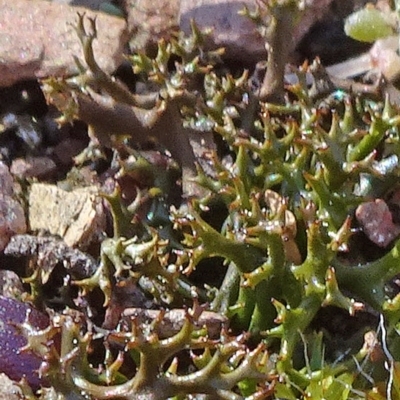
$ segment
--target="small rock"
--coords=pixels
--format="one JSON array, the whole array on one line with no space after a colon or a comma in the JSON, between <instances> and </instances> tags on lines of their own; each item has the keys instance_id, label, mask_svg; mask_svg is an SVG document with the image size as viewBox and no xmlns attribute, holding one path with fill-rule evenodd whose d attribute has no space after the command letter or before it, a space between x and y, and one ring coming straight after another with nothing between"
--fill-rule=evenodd
<instances>
[{"instance_id":1,"label":"small rock","mask_svg":"<svg viewBox=\"0 0 400 400\"><path fill-rule=\"evenodd\" d=\"M0 252L4 249L13 235L19 233L25 233L27 229L25 218L24 211L21 205L15 200L8 195L0 194Z\"/></svg>"},{"instance_id":2,"label":"small rock","mask_svg":"<svg viewBox=\"0 0 400 400\"><path fill-rule=\"evenodd\" d=\"M24 145L27 150L33 151L37 150L42 143L43 139L43 135L41 127L31 116L27 114L19 115L12 113L6 113L1 119L1 124L5 127L5 131L10 130L15 131L15 135Z\"/></svg>"},{"instance_id":3,"label":"small rock","mask_svg":"<svg viewBox=\"0 0 400 400\"><path fill-rule=\"evenodd\" d=\"M133 280L125 280L119 282L114 286L109 304L106 311L104 321L102 327L105 329L115 329L119 322L122 314L126 309L134 307L148 309L153 306L153 302L147 298Z\"/></svg>"},{"instance_id":4,"label":"small rock","mask_svg":"<svg viewBox=\"0 0 400 400\"><path fill-rule=\"evenodd\" d=\"M29 197L29 222L32 230L43 230L62 237L67 245L72 247L76 246L85 247L102 233L105 227L105 215L103 211L102 203L98 196L98 190L95 186L75 189L70 192L65 191L53 185L37 183L32 185Z\"/></svg>"},{"instance_id":5,"label":"small rock","mask_svg":"<svg viewBox=\"0 0 400 400\"><path fill-rule=\"evenodd\" d=\"M128 26L131 31L138 30L133 37L131 48L143 48L150 43L156 41L162 37L169 37L172 28L178 27L187 33L190 33L190 22L193 18L200 29L213 28L210 38L210 48L226 47L226 57L249 65L265 59L266 55L265 41L258 32L254 23L246 17L238 14L245 6L254 11L258 3L254 0L172 0L161 0L149 2L145 0L125 0L125 10L128 16ZM294 28L293 41L293 50L313 24L324 17L329 11L329 4L334 0L308 0L306 10L302 15L298 25Z\"/></svg>"},{"instance_id":6,"label":"small rock","mask_svg":"<svg viewBox=\"0 0 400 400\"><path fill-rule=\"evenodd\" d=\"M15 400L19 400L23 398L23 394L21 388L12 380L5 374L4 373L0 373L0 399Z\"/></svg>"},{"instance_id":7,"label":"small rock","mask_svg":"<svg viewBox=\"0 0 400 400\"><path fill-rule=\"evenodd\" d=\"M40 312L27 304L15 299L0 296L0 323L2 328L0 331L0 372L5 373L13 380L18 381L24 377L35 391L43 381L39 376L39 370L42 360L38 355L29 350L21 352L19 350L28 343L18 326L27 321L33 329L45 329L49 324L49 319L47 315Z\"/></svg>"},{"instance_id":8,"label":"small rock","mask_svg":"<svg viewBox=\"0 0 400 400\"><path fill-rule=\"evenodd\" d=\"M377 199L374 201L366 202L357 207L355 215L356 215L357 220L362 227L365 234L372 242L381 247L387 247L400 233L400 226L394 224L391 212L386 202L381 199Z\"/></svg>"},{"instance_id":9,"label":"small rock","mask_svg":"<svg viewBox=\"0 0 400 400\"><path fill-rule=\"evenodd\" d=\"M0 0L0 13L2 20L0 27L0 86L8 86L25 79L43 78L51 76L66 76L78 74L79 70L74 60L74 55L82 60L82 47L75 30L77 19L77 13L85 13L89 17L95 17L98 30L98 39L94 41L94 49L97 61L104 70L112 72L123 62L123 48L129 38L124 20L99 12L91 11L83 7L77 7L43 1L19 0L12 1Z\"/></svg>"},{"instance_id":10,"label":"small rock","mask_svg":"<svg viewBox=\"0 0 400 400\"><path fill-rule=\"evenodd\" d=\"M87 278L96 272L97 264L91 256L76 249L69 247L63 241L53 237L26 235L14 235L4 250L5 255L17 258L22 257L34 260L37 267L42 275L42 283L46 283L53 270L61 262L63 266L74 279L80 279Z\"/></svg>"},{"instance_id":11,"label":"small rock","mask_svg":"<svg viewBox=\"0 0 400 400\"><path fill-rule=\"evenodd\" d=\"M12 162L11 169L11 173L15 176L21 179L34 178L43 179L51 177L57 170L57 166L51 158L47 157L35 157L27 156L29 157L16 159Z\"/></svg>"},{"instance_id":12,"label":"small rock","mask_svg":"<svg viewBox=\"0 0 400 400\"><path fill-rule=\"evenodd\" d=\"M123 7L127 16L127 23L129 31L133 32L133 39L130 46L134 49L141 49L146 48L148 44L155 43L161 38L167 38L172 29L179 27L179 14L180 0L160 0L156 1L138 0L123 0Z\"/></svg>"},{"instance_id":13,"label":"small rock","mask_svg":"<svg viewBox=\"0 0 400 400\"><path fill-rule=\"evenodd\" d=\"M4 249L12 236L17 233L25 233L27 229L23 207L15 200L11 197L14 192L14 180L6 164L0 161L0 252Z\"/></svg>"},{"instance_id":14,"label":"small rock","mask_svg":"<svg viewBox=\"0 0 400 400\"><path fill-rule=\"evenodd\" d=\"M398 36L393 36L378 40L377 40L371 49L369 53L370 57L370 67L374 69L378 72L382 74L386 79L390 81L398 77L400 69L400 58L398 54L399 46L399 40Z\"/></svg>"},{"instance_id":15,"label":"small rock","mask_svg":"<svg viewBox=\"0 0 400 400\"><path fill-rule=\"evenodd\" d=\"M8 270L0 270L0 295L7 297L11 297L13 298L20 297L24 291L23 285L21 280L19 276L15 272Z\"/></svg>"},{"instance_id":16,"label":"small rock","mask_svg":"<svg viewBox=\"0 0 400 400\"><path fill-rule=\"evenodd\" d=\"M13 178L6 164L0 161L0 193L4 195L9 195L10 197L13 193L13 187L14 183Z\"/></svg>"},{"instance_id":17,"label":"small rock","mask_svg":"<svg viewBox=\"0 0 400 400\"><path fill-rule=\"evenodd\" d=\"M239 60L247 63L255 61L259 61L266 58L265 41L257 31L256 26L250 19L237 13L246 6L251 10L255 9L256 5L254 1L233 0L229 1L223 0L182 0L180 10L180 28L187 33L190 32L190 21L193 19L198 25L202 29L209 27L213 28L212 35L212 47L226 47L226 57L229 59Z\"/></svg>"}]
</instances>

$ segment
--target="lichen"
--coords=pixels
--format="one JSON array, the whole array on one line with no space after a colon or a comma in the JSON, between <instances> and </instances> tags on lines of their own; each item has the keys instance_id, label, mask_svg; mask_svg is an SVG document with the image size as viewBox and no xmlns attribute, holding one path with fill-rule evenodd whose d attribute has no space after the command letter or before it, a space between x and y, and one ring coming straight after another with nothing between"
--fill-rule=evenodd
<instances>
[{"instance_id":1,"label":"lichen","mask_svg":"<svg viewBox=\"0 0 400 400\"><path fill-rule=\"evenodd\" d=\"M90 319L67 309L53 316L49 329L34 334L45 338L41 344L28 342L28 348L44 357L41 372L65 398L128 399L182 398L199 394L221 399L302 398L324 399L373 397L376 388L387 382L388 394L398 381L400 294L391 295L387 283L400 272L398 239L384 255L372 260L354 258L351 239L355 236L354 209L368 199L382 197L398 180L399 129L400 119L391 103L341 90L330 91L333 83L320 78L321 65L304 65L296 71L299 82L285 87L281 76L277 86L271 86L268 74L262 85L262 95L252 84L247 71L235 76L218 68L218 52L207 52L201 34L193 23L191 36L180 34L170 42L160 41L155 57L140 53L130 57L134 72L142 77L148 88L155 85L150 97L133 94L102 71L96 63L91 44L96 37L95 21L89 20L91 32L85 30L85 17L80 15L77 30L84 49L85 65L79 78L46 82L47 95L70 117L84 119L101 145L132 154L131 143L125 140L126 126L131 127L138 142L153 134L190 173L185 178L203 192L173 207L161 194L161 185L139 191L133 204L125 206L118 187L113 195L106 196L113 214L114 234L101 243L99 265L94 275L70 282L78 289L77 299L83 301L100 288L107 308L117 283L134 282L159 306L182 309L194 303L177 334L161 339L156 330L162 323L163 313L151 324L140 323L133 317L128 326L121 323L114 329L97 328ZM352 346L336 361L324 357L324 346L329 344L329 335L314 331L313 324L319 312L330 306L343 310L351 316L367 308L380 317L379 334L371 333L378 343ZM294 1L262 2L258 13L245 12L262 26L266 24L266 14L275 21L270 28L270 63L275 63L278 28L285 41L300 4ZM198 304L208 302L211 311L229 318L229 331L222 331L219 339L210 339L206 329L195 324L206 307ZM221 259L222 284L210 287L206 276L200 285L193 277L200 265L216 258ZM201 157L196 157L188 135L197 135L197 143L215 134L223 145L217 153L213 140ZM161 222L152 226L150 218L136 219L143 197L162 206L151 216ZM89 354L100 346L105 353L104 360L93 366ZM213 208L217 203L225 212L222 225L212 220ZM47 340L58 332L61 346ZM314 77L313 87L307 86L306 73ZM284 74L280 63L273 76ZM384 350L380 358L375 355L380 344ZM107 125L99 117L107 115Z\"/></svg>"}]
</instances>

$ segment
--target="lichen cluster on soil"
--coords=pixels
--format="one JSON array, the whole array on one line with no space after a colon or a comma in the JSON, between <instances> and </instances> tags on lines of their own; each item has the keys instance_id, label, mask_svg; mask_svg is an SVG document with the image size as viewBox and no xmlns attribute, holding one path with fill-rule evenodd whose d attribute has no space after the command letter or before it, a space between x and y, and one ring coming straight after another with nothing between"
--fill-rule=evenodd
<instances>
[{"instance_id":1,"label":"lichen cluster on soil","mask_svg":"<svg viewBox=\"0 0 400 400\"><path fill-rule=\"evenodd\" d=\"M16 381L25 378L18 391L27 399L102 399L227 398L231 399L292 398L336 399L359 398L383 399L391 379L399 385L398 370L398 273L400 191L398 186L400 139L398 109L373 90L355 93L335 86L318 63L296 69L297 83L287 84L280 104L256 97L266 71L254 66L247 71L221 58L222 52L199 49L203 38L193 25L191 37L181 35L168 44L161 42L154 58L138 53L117 71L113 79L98 68L90 47L95 39L95 22L79 15L77 31L84 49L82 77L22 82L0 91L0 324L0 370ZM125 127L135 127L132 135Z\"/></svg>"}]
</instances>

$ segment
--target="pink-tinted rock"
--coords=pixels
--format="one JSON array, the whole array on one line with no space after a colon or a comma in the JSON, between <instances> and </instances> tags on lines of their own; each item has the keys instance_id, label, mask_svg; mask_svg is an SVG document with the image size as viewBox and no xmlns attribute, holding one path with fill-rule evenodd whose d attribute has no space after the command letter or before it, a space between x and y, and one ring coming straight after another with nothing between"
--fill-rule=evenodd
<instances>
[{"instance_id":1,"label":"pink-tinted rock","mask_svg":"<svg viewBox=\"0 0 400 400\"><path fill-rule=\"evenodd\" d=\"M129 30L135 33L132 42L132 47L137 48L144 48L150 42L155 42L162 37L167 37L172 29L179 27L179 14L181 0L158 0L154 1L142 0L123 0L125 11L127 15L127 22Z\"/></svg>"},{"instance_id":2,"label":"pink-tinted rock","mask_svg":"<svg viewBox=\"0 0 400 400\"><path fill-rule=\"evenodd\" d=\"M25 158L18 158L13 161L11 167L11 171L13 175L21 179L34 178L48 178L52 176L57 170L57 166L51 158L47 157L29 157Z\"/></svg>"},{"instance_id":3,"label":"pink-tinted rock","mask_svg":"<svg viewBox=\"0 0 400 400\"><path fill-rule=\"evenodd\" d=\"M41 363L41 359L31 351L25 351L21 352L20 349L27 344L27 340L18 328L18 325L24 323L27 317L29 322L35 329L45 329L49 324L49 320L46 315L38 311L29 305L12 298L0 296L0 322L1 326L0 333L0 372L4 373L13 380L18 381L24 377L33 388L40 387L41 381L38 373Z\"/></svg>"},{"instance_id":4,"label":"pink-tinted rock","mask_svg":"<svg viewBox=\"0 0 400 400\"><path fill-rule=\"evenodd\" d=\"M375 42L371 49L369 53L370 58L368 67L372 69L373 68L384 76L386 79L391 80L398 76L400 68L400 58L398 54L399 44L399 40L398 36L392 36L387 38L381 39Z\"/></svg>"},{"instance_id":5,"label":"pink-tinted rock","mask_svg":"<svg viewBox=\"0 0 400 400\"><path fill-rule=\"evenodd\" d=\"M7 195L0 194L0 252L4 249L13 235L19 233L25 233L27 229L24 211L21 205L14 199Z\"/></svg>"},{"instance_id":6,"label":"pink-tinted rock","mask_svg":"<svg viewBox=\"0 0 400 400\"><path fill-rule=\"evenodd\" d=\"M246 17L238 14L246 5L251 9L255 9L255 1L227 0L182 0L180 12L180 27L186 32L190 32L190 21L194 19L200 28L204 28L209 27L213 28L212 39L214 47L225 47L227 57L245 62L263 59L266 57L265 41L256 30L256 25Z\"/></svg>"},{"instance_id":7,"label":"pink-tinted rock","mask_svg":"<svg viewBox=\"0 0 400 400\"><path fill-rule=\"evenodd\" d=\"M13 178L7 166L7 165L0 161L0 194L7 195L12 195L13 193Z\"/></svg>"},{"instance_id":8,"label":"pink-tinted rock","mask_svg":"<svg viewBox=\"0 0 400 400\"><path fill-rule=\"evenodd\" d=\"M381 247L387 247L400 233L400 227L393 223L393 218L388 206L384 200L380 199L374 200L376 201L366 202L360 205L356 210L356 216L357 220L362 227L365 234L372 242Z\"/></svg>"},{"instance_id":9,"label":"pink-tinted rock","mask_svg":"<svg viewBox=\"0 0 400 400\"><path fill-rule=\"evenodd\" d=\"M138 28L138 32L134 37L133 47L144 47L150 42L169 35L171 28L178 27L188 33L190 29L190 22L192 18L201 29L213 28L210 43L210 47L225 47L228 58L235 59L241 62L251 64L266 58L265 41L257 31L255 24L246 17L238 14L245 6L254 11L257 5L257 0L159 0L150 2L146 0L125 0L125 7L128 17L128 26L132 31ZM313 24L326 16L329 11L329 4L334 0L308 0L306 9L294 30L293 39L293 48L304 36Z\"/></svg>"},{"instance_id":10,"label":"pink-tinted rock","mask_svg":"<svg viewBox=\"0 0 400 400\"><path fill-rule=\"evenodd\" d=\"M12 236L17 233L25 233L27 229L24 211L21 205L15 200L12 197L14 190L14 180L6 164L0 161L0 251L3 251Z\"/></svg>"},{"instance_id":11,"label":"pink-tinted rock","mask_svg":"<svg viewBox=\"0 0 400 400\"><path fill-rule=\"evenodd\" d=\"M76 7L44 1L32 0L0 0L0 86L7 86L24 79L41 78L51 76L60 76L77 74L78 70L73 55L82 58L82 48L74 28L77 21L77 13L85 12L88 17L96 17L98 29L98 39L93 43L97 62L107 71L113 71L123 61L123 48L129 38L126 29L125 23L122 19L86 9L82 7Z\"/></svg>"}]
</instances>

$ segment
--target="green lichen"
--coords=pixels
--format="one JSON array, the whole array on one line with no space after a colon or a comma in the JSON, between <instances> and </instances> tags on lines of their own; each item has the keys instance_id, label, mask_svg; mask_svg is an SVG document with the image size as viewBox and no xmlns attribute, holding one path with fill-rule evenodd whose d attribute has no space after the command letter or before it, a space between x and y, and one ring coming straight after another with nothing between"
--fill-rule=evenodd
<instances>
[{"instance_id":1,"label":"green lichen","mask_svg":"<svg viewBox=\"0 0 400 400\"><path fill-rule=\"evenodd\" d=\"M130 206L124 206L119 192L107 197L113 213L115 235L102 241L99 266L94 276L72 282L79 290L79 297L84 298L98 287L103 291L106 306L111 298L115 282L131 279L159 304L168 307L196 302L192 313L186 312L183 327L173 337L161 338L154 332L161 319L149 326L139 326L133 318L130 331L119 327L115 330L80 329L78 322L67 312L53 320L50 330L58 328L62 343L60 349L48 345L44 373L66 398L129 399L184 398L190 394L204 394L213 398L287 398L338 399L374 397L373 391L383 383L397 382L397 366L394 361L400 358L398 334L400 311L400 296L390 296L386 283L400 273L399 240L380 258L367 262L354 259L350 254L354 210L367 199L381 197L399 178L399 168L391 161L399 155L399 117L388 101L379 101L337 90L320 101L304 80L305 72L316 73L312 66L299 68L297 84L285 87L281 76L277 86L269 86L270 76L262 84L262 93L252 87L246 71L236 77L217 68L218 52L208 52L203 49L203 37L193 23L190 37L180 34L170 42L160 41L155 58L140 52L130 58L134 71L150 86L155 85L154 96L139 99L104 73L95 62L92 45L95 35L95 22L91 21L92 34L85 31L84 18L80 15L78 27L88 71L77 80L51 83L50 96L67 95L73 102L60 105L70 116L83 119L96 129L100 143L121 151L121 142L128 150L130 143L110 140L125 133L118 129L97 126L86 105L93 100L103 110L101 100L93 88L97 84L113 102L113 107L123 107L125 121L135 121L139 138L154 134L169 150L178 139L163 136L154 126L171 121L182 139L180 144L187 159L175 147L173 156L191 172L189 181L205 191L174 208L160 194L167 186L143 190ZM366 307L381 315L380 334L376 346L348 346L350 354L335 362L324 358L324 343L329 343L329 336L314 332L312 324L319 312L329 306L344 309L351 317ZM286 28L281 33L286 39L299 10L299 2L264 2L256 14L246 11L262 28L269 16L273 21L267 37L273 50L279 41L276 37L278 27ZM203 330L196 330L195 324L203 310L197 303L197 298L209 302L211 311L229 318L231 333L247 332L244 336L232 337L222 332L220 340L211 340ZM224 277L220 286L195 285L193 277L197 268L216 258L224 260L219 266ZM213 145L197 160L187 136L190 132L199 136L216 134L228 150L222 158ZM135 218L143 197L153 201L162 199L159 217L163 222L156 227ZM100 336L108 352L101 370L91 367L87 357L93 338ZM181 351L193 350L190 363L196 372L177 373ZM215 204L222 204L226 218L220 227L211 219ZM385 350L379 363L371 359L380 341ZM132 377L122 372L127 358L136 366ZM114 356L110 348L119 344L120 355ZM275 65L275 77L283 72L282 65ZM394 368L385 371L384 359ZM305 356L297 356L303 347ZM269 63L277 56L272 52ZM29 346L38 351L34 343Z\"/></svg>"},{"instance_id":2,"label":"green lichen","mask_svg":"<svg viewBox=\"0 0 400 400\"><path fill-rule=\"evenodd\" d=\"M44 331L34 331L30 328L26 334L30 339L26 348L41 353L44 360L41 373L52 386L56 388L60 399L152 399L181 398L189 394L206 394L212 398L231 399L255 399L262 398L272 390L268 382L274 379L266 371L267 354L264 345L260 344L251 352L245 344L246 336L232 337L222 333L219 340L211 340L193 325L199 320L204 308L195 303L193 309L187 311L181 328L175 335L163 339L158 336L157 331L158 326L163 323L163 314L149 325L140 324L132 317L130 329L122 328L106 333L97 333L92 330L84 330L80 316L70 310L53 318L50 326ZM92 367L88 359L94 340L102 338L107 349L103 366L99 369ZM196 371L184 374L178 372L179 360L183 352L196 351L191 357ZM246 380L262 383L254 386L251 396L240 396L236 385ZM136 363L134 377L126 377L119 370L127 358ZM60 345L49 340L58 334L60 338ZM116 346L120 349L116 356L109 350ZM25 387L26 394L30 391ZM34 398L32 394L28 398Z\"/></svg>"}]
</instances>

